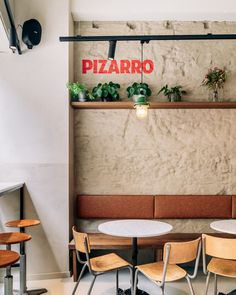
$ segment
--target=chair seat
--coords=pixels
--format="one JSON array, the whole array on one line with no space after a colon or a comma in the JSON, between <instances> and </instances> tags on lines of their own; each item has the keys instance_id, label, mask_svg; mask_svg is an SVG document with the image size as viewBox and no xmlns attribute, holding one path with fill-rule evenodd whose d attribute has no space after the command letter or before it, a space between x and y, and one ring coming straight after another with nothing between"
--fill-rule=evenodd
<instances>
[{"instance_id":1,"label":"chair seat","mask_svg":"<svg viewBox=\"0 0 236 295\"><path fill-rule=\"evenodd\" d=\"M229 260L216 258L212 258L210 262L207 267L207 270L218 275L229 277L236 277L236 261L234 260Z\"/></svg>"},{"instance_id":2,"label":"chair seat","mask_svg":"<svg viewBox=\"0 0 236 295\"><path fill-rule=\"evenodd\" d=\"M19 260L20 256L17 252L5 250L0 250L0 268L1 268L9 266L13 264Z\"/></svg>"},{"instance_id":3,"label":"chair seat","mask_svg":"<svg viewBox=\"0 0 236 295\"><path fill-rule=\"evenodd\" d=\"M6 223L5 226L8 227L22 228L27 227L35 226L40 224L40 221L38 220L24 219L22 220L13 220Z\"/></svg>"},{"instance_id":4,"label":"chair seat","mask_svg":"<svg viewBox=\"0 0 236 295\"><path fill-rule=\"evenodd\" d=\"M137 267L139 270L141 272L146 276L152 280L154 281L161 282L163 277L163 273L164 263L162 262L155 262L157 263L153 263L141 265L137 266ZM180 267L176 265L172 265L168 264L165 281L165 282L169 282L178 280L184 278L186 275L187 274L185 270Z\"/></svg>"},{"instance_id":5,"label":"chair seat","mask_svg":"<svg viewBox=\"0 0 236 295\"><path fill-rule=\"evenodd\" d=\"M131 265L130 264L115 253L111 253L111 254L104 255L90 259L91 267L93 271L98 272L105 272L110 271L114 269L126 267Z\"/></svg>"},{"instance_id":6,"label":"chair seat","mask_svg":"<svg viewBox=\"0 0 236 295\"><path fill-rule=\"evenodd\" d=\"M12 232L8 233L0 233L0 245L7 245L16 244L28 241L32 238L31 235L24 233L15 232Z\"/></svg>"}]
</instances>

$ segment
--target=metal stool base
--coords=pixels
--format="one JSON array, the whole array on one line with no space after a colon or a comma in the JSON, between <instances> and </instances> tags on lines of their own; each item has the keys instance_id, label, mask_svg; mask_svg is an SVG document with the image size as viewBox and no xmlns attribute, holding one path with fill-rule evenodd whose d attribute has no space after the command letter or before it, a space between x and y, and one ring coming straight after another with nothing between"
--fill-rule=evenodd
<instances>
[{"instance_id":1,"label":"metal stool base","mask_svg":"<svg viewBox=\"0 0 236 295\"><path fill-rule=\"evenodd\" d=\"M38 295L43 294L48 292L47 289L43 288L40 289L30 290L25 291L23 294L19 292L21 291L17 290L14 290L14 294L20 295Z\"/></svg>"}]
</instances>

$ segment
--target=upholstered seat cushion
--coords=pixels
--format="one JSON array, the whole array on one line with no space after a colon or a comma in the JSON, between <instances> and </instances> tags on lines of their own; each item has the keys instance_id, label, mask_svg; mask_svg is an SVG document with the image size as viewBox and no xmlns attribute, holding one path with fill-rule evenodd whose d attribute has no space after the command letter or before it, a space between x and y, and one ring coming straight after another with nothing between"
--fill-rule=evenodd
<instances>
[{"instance_id":1,"label":"upholstered seat cushion","mask_svg":"<svg viewBox=\"0 0 236 295\"><path fill-rule=\"evenodd\" d=\"M146 195L108 195L79 195L77 198L77 214L78 218L103 219L101 218L110 219L153 219L154 215L154 196Z\"/></svg>"},{"instance_id":2,"label":"upholstered seat cushion","mask_svg":"<svg viewBox=\"0 0 236 295\"><path fill-rule=\"evenodd\" d=\"M232 196L214 195L165 195L161 196L155 196L155 206L154 218L161 219L203 219L226 218L232 218Z\"/></svg>"}]
</instances>

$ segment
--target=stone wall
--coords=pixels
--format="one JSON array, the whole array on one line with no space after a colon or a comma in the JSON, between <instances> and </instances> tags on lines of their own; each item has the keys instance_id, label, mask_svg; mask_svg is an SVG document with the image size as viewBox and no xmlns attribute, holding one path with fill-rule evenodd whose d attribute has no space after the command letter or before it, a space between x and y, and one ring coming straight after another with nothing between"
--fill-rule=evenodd
<instances>
[{"instance_id":1,"label":"stone wall","mask_svg":"<svg viewBox=\"0 0 236 295\"><path fill-rule=\"evenodd\" d=\"M75 147L76 189L77 193L96 194L236 194L236 110L150 110L147 120L141 121L137 120L134 110L75 110ZM145 46L145 56L154 60L156 67L155 73L144 78L155 90L151 100L164 99L156 96L157 89L166 83L172 84L180 83L190 92L185 100L207 100L207 91L199 86L205 73L210 66L226 67L230 72L229 79L225 87L225 100L236 100L236 74L235 51L236 41L187 41L185 42L152 42ZM152 23L90 23L84 22L76 25L76 31L84 35L129 34L205 33L232 33L236 31L236 23L204 23L200 22ZM108 45L103 43L80 43L75 46L75 79L83 82L92 87L95 83L113 80L121 83L123 90L130 83L138 79L137 75L112 75L108 77L104 75L81 75L80 62L82 58L89 58L93 59L106 58ZM118 43L116 58L121 59L139 58L140 48L138 42L132 43ZM175 220L174 224L182 231L197 231L209 229L209 221L180 222Z\"/></svg>"},{"instance_id":2,"label":"stone wall","mask_svg":"<svg viewBox=\"0 0 236 295\"><path fill-rule=\"evenodd\" d=\"M152 74L148 74L144 76L144 80L151 86L153 93L151 100L164 100L163 96L157 97L157 92L163 85L168 84L172 85L181 84L189 93L183 99L194 101L208 99L208 90L200 86L208 68L216 66L225 67L229 72L229 77L224 90L224 96L226 100L235 100L236 94L236 89L234 86L236 83L236 53L235 48L236 44L236 40L212 40L208 41L152 41L148 44L144 44L144 58L153 60L155 64L155 69ZM107 35L172 34L183 34L232 33L236 33L236 22L130 22L82 22L80 23L75 23L75 33L83 35ZM135 74L131 75L113 74L105 75L89 73L81 75L81 59L107 59L108 49L108 42L86 42L75 44L75 80L78 80L88 85L90 89L98 83L112 80L121 84L121 95L122 99L127 100L126 89L129 84L140 80L140 74ZM117 42L116 57L118 61L122 59L140 59L140 42Z\"/></svg>"}]
</instances>

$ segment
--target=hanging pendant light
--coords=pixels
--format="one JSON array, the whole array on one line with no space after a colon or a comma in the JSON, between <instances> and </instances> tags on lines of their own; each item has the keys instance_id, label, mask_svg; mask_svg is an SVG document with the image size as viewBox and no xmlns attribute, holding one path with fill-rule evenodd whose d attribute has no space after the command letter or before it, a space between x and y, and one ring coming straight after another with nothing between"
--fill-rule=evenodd
<instances>
[{"instance_id":1,"label":"hanging pendant light","mask_svg":"<svg viewBox=\"0 0 236 295\"><path fill-rule=\"evenodd\" d=\"M136 103L135 102L134 107L136 111L136 115L138 119L145 119L147 117L148 113L149 103L148 103L145 95L141 95L138 99ZM141 41L141 83L143 83L143 58L143 47L144 41Z\"/></svg>"},{"instance_id":2,"label":"hanging pendant light","mask_svg":"<svg viewBox=\"0 0 236 295\"><path fill-rule=\"evenodd\" d=\"M146 102L145 104L136 103L134 106L134 107L136 110L136 115L138 119L145 119L147 117L148 113L149 103Z\"/></svg>"}]
</instances>

